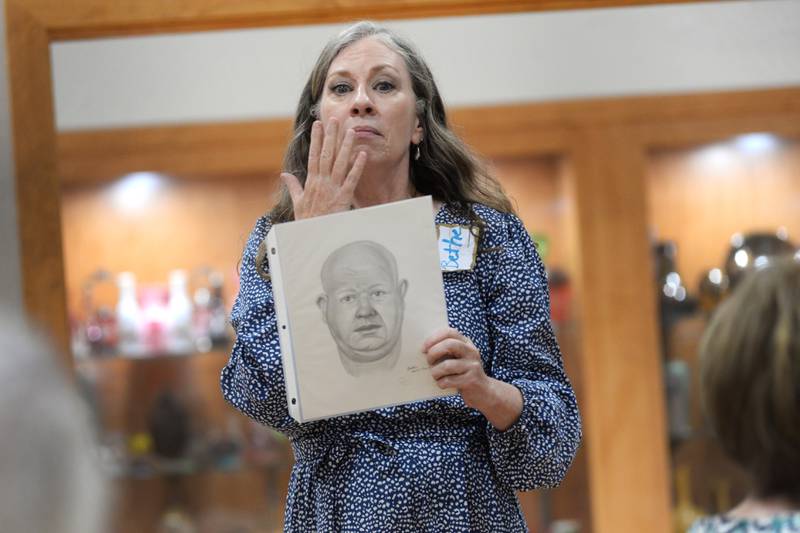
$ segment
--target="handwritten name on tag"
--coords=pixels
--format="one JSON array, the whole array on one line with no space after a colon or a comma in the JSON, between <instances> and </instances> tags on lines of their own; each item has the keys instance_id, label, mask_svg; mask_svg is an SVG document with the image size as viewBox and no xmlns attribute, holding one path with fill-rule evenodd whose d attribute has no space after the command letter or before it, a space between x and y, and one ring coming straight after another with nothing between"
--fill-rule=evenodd
<instances>
[{"instance_id":1,"label":"handwritten name on tag","mask_svg":"<svg viewBox=\"0 0 800 533\"><path fill-rule=\"evenodd\" d=\"M469 226L457 225L437 225L441 271L449 271L470 270L474 267L477 249L477 244L473 234L470 230Z\"/></svg>"}]
</instances>

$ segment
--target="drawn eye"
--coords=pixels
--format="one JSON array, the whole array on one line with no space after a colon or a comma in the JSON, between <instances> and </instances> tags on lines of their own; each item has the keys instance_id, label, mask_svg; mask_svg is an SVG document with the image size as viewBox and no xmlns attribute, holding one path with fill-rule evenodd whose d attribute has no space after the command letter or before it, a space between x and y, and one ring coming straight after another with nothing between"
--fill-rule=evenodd
<instances>
[{"instance_id":1,"label":"drawn eye","mask_svg":"<svg viewBox=\"0 0 800 533\"><path fill-rule=\"evenodd\" d=\"M387 291L381 289L377 289L372 292L372 296L375 298L380 298L384 297L387 293Z\"/></svg>"},{"instance_id":2,"label":"drawn eye","mask_svg":"<svg viewBox=\"0 0 800 533\"><path fill-rule=\"evenodd\" d=\"M344 295L339 298L340 303L350 303L354 301L356 296L352 295Z\"/></svg>"}]
</instances>

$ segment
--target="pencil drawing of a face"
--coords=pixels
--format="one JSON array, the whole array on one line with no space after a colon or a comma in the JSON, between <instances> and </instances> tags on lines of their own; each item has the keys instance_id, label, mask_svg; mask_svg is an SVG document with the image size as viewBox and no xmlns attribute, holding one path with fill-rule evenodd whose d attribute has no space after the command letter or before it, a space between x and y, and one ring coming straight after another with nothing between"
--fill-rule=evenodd
<instances>
[{"instance_id":1,"label":"pencil drawing of a face","mask_svg":"<svg viewBox=\"0 0 800 533\"><path fill-rule=\"evenodd\" d=\"M350 374L359 375L364 371L391 368L397 360L402 326L407 281L398 279L396 260L390 251L381 245L371 241L358 241L338 248L326 259L321 271L321 279L324 293L317 298L317 304L336 344L344 367Z\"/></svg>"}]
</instances>

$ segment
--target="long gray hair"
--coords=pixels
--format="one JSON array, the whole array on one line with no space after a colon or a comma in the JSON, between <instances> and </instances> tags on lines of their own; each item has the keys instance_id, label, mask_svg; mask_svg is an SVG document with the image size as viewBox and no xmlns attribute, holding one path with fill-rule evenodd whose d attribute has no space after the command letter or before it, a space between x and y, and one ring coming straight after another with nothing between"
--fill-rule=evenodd
<instances>
[{"instance_id":1,"label":"long gray hair","mask_svg":"<svg viewBox=\"0 0 800 533\"><path fill-rule=\"evenodd\" d=\"M477 226L483 226L470 207L471 203L479 202L503 212L514 212L511 203L502 188L460 138L449 129L444 106L430 69L414 46L408 41L386 28L369 21L361 21L346 29L327 44L321 53L301 94L296 113L293 137L286 152L283 163L285 171L294 174L304 185L307 174L307 165L312 125L318 114L318 107L330 65L342 50L362 39L371 37L378 39L403 58L410 75L416 100L416 112L423 130L423 140L420 144L420 155L418 159L410 158L409 176L412 185L418 193L431 196L439 201L451 203ZM283 185L277 203L269 213L273 223L294 219L291 197Z\"/></svg>"}]
</instances>

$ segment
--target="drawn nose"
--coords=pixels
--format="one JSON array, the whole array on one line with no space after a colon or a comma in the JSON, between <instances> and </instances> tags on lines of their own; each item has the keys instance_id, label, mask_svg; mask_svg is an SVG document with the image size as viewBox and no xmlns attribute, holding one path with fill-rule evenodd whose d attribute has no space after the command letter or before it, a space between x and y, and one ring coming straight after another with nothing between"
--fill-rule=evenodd
<instances>
[{"instance_id":1,"label":"drawn nose","mask_svg":"<svg viewBox=\"0 0 800 533\"><path fill-rule=\"evenodd\" d=\"M376 314L374 307L372 306L368 297L366 294L361 294L358 299L358 306L356 312L356 317L361 318L367 318L372 316Z\"/></svg>"}]
</instances>

